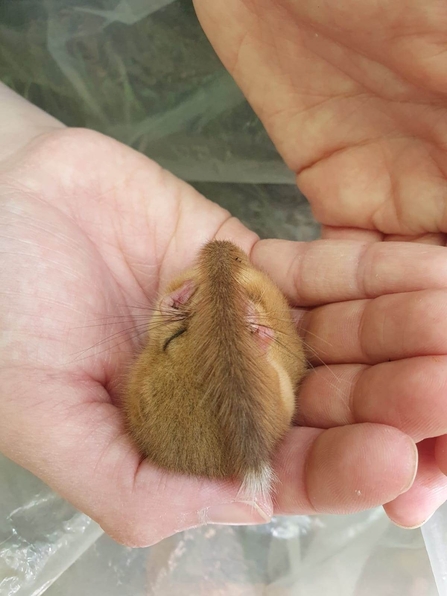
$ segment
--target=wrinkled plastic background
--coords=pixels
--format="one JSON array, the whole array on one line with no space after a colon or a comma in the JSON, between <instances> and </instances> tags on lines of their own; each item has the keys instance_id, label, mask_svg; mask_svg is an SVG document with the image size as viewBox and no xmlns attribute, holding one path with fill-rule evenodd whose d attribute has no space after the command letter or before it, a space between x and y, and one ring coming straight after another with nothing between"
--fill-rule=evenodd
<instances>
[{"instance_id":1,"label":"wrinkled plastic background","mask_svg":"<svg viewBox=\"0 0 447 596\"><path fill-rule=\"evenodd\" d=\"M190 0L38 0L16 0L0 3L0 78L23 95L69 125L82 125L102 131L142 151L184 179L198 181L271 183L294 183L294 176L285 166L247 102L212 50L198 23Z\"/></svg>"},{"instance_id":2,"label":"wrinkled plastic background","mask_svg":"<svg viewBox=\"0 0 447 596\"><path fill-rule=\"evenodd\" d=\"M85 126L106 133L140 150L198 188L204 195L226 207L263 237L311 240L319 235L306 201L294 185L294 175L288 171L250 107L213 52L198 23L189 0L18 0L0 3L0 80L70 126ZM390 595L433 596L437 593L421 530L407 531L392 526L380 509L351 516L279 517L268 526L243 528L211 526L185 532L149 549L128 549L113 542L86 516L78 512L33 476L5 458L0 458L0 595L127 596L157 595L232 596L386 596ZM447 512L438 512L423 529L441 595L447 595L447 565L445 553L447 541Z\"/></svg>"},{"instance_id":3,"label":"wrinkled plastic background","mask_svg":"<svg viewBox=\"0 0 447 596\"><path fill-rule=\"evenodd\" d=\"M436 589L420 531L406 531L393 526L379 509L349 516L278 517L270 525L254 527L209 526L184 532L148 549L131 549L119 545L102 533L101 529L86 516L78 512L37 479L5 458L0 458L0 595L36 596L43 593L47 596L265 596L390 596L395 595L436 596Z\"/></svg>"}]
</instances>

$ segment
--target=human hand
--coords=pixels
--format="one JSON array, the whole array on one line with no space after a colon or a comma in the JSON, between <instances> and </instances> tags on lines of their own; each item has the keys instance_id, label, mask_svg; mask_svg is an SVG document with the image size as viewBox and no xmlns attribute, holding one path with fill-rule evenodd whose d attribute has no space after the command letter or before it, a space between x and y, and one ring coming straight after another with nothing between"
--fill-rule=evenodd
<instances>
[{"instance_id":1,"label":"human hand","mask_svg":"<svg viewBox=\"0 0 447 596\"><path fill-rule=\"evenodd\" d=\"M316 219L326 226L350 227L376 231L381 234L419 237L424 234L447 233L447 222L445 205L447 160L447 127L445 39L446 14L444 3L437 0L378 0L354 3L349 0L329 0L321 3L310 0L230 0L224 3L217 0L194 0L198 16L213 46L259 116L289 167L296 173L299 186L311 203Z\"/></svg>"},{"instance_id":2,"label":"human hand","mask_svg":"<svg viewBox=\"0 0 447 596\"><path fill-rule=\"evenodd\" d=\"M232 0L223 4L215 0L194 0L198 16L215 49L255 109L289 167L296 172L298 184L311 203L316 218L323 224L323 239L354 240L369 243L385 240L412 241L445 246L447 227L445 204L447 160L447 117L444 49L445 9L437 0L385 1L352 4L347 0L314 1ZM385 508L393 519L405 526L418 524L446 499L447 443L443 397L446 347L440 335L447 306L445 292L404 295L406 285L382 285L355 269L367 285L355 294L326 292L326 302L343 301L340 305L323 306L303 318L310 334L306 339L316 354L314 364L329 363L329 369L320 368L303 386L299 419L311 425L330 426L361 420L384 421L410 433L419 444L420 464L414 488ZM420 290L424 287L424 273L416 282L411 264L403 256L426 263L429 283L443 289L444 251L378 246L359 248L346 246L344 259L358 259L360 250L402 281L402 270ZM357 283L354 276L343 270L337 249L326 257L340 279L336 284ZM325 274L333 280L333 271L320 263L314 270L322 287ZM370 283L374 283L376 297L381 287L386 296L370 303ZM279 278L276 262L271 264L270 273ZM310 304L321 300L314 291ZM381 264L386 253L392 265ZM346 298L366 301L345 303ZM428 411L437 424L427 421ZM320 391L328 398L314 397ZM351 406L341 403L351 399ZM365 379L371 380L368 391Z\"/></svg>"},{"instance_id":3,"label":"human hand","mask_svg":"<svg viewBox=\"0 0 447 596\"><path fill-rule=\"evenodd\" d=\"M1 346L0 387L0 449L9 457L39 476L69 501L100 523L111 536L129 545L145 546L183 529L208 522L260 523L272 515L272 502L262 501L253 506L237 502L238 484L229 482L214 482L166 473L142 460L124 430L118 390L122 376L138 347L138 334L145 330L147 308L152 304L159 287L192 262L202 244L213 237L231 239L251 254L256 264L270 269L296 304L319 303L351 296L353 280L342 275L348 269L354 278L358 267L342 243L315 243L313 267L323 270L327 263L326 250L342 246L336 271L344 282L336 292L323 286L316 290L314 272L300 277L300 272L308 261L298 253L290 260L290 250L307 250L305 244L272 244L260 241L229 214L137 152L95 132L64 129L60 124L17 97L4 87L0 87L2 139L9 141L0 147L1 246L0 287ZM413 440L400 430L382 424L362 423L324 430L316 428L292 428L278 455L276 467L280 480L275 508L276 513L353 512L391 501L411 486L418 461ZM415 277L415 283L428 288L440 283L433 270L423 264L424 276ZM404 284L379 288L399 292L408 287ZM383 267L393 252L381 256ZM407 262L394 261L397 272ZM295 279L301 298L291 287ZM373 282L378 271L370 269Z\"/></svg>"}]
</instances>

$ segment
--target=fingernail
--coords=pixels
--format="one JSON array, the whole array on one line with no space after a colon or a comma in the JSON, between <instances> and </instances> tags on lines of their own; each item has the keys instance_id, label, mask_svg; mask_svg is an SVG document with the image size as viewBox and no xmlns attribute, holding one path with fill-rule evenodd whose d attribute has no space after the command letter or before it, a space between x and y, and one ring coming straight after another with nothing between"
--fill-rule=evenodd
<instances>
[{"instance_id":1,"label":"fingernail","mask_svg":"<svg viewBox=\"0 0 447 596\"><path fill-rule=\"evenodd\" d=\"M413 451L413 465L412 474L405 486L402 490L400 494L402 494L408 491L412 486L415 480L417 474L418 468L418 459L419 455L418 450L416 444L412 441L411 440Z\"/></svg>"},{"instance_id":2,"label":"fingernail","mask_svg":"<svg viewBox=\"0 0 447 596\"><path fill-rule=\"evenodd\" d=\"M265 524L269 522L271 518L255 501L246 501L244 502L233 502L216 505L211 506L199 512L199 518L203 524L245 525Z\"/></svg>"},{"instance_id":3,"label":"fingernail","mask_svg":"<svg viewBox=\"0 0 447 596\"><path fill-rule=\"evenodd\" d=\"M415 524L410 526L406 526L401 524L390 518L393 524L402 529L409 530L413 530L421 528L424 524L428 522L434 514L435 513L432 513L421 522Z\"/></svg>"}]
</instances>

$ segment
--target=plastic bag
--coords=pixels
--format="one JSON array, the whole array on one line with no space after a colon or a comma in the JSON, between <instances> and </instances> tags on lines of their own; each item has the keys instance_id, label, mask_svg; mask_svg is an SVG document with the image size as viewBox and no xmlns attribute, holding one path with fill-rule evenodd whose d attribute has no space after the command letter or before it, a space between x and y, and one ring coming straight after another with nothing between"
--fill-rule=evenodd
<instances>
[{"instance_id":1,"label":"plastic bag","mask_svg":"<svg viewBox=\"0 0 447 596\"><path fill-rule=\"evenodd\" d=\"M227 208L262 235L309 241L319 233L304 199L293 186L295 176L288 171L250 107L213 52L196 19L190 0L16 0L0 4L0 79L27 98L67 124L97 129L137 148L185 180L193 181L200 191ZM0 595L96 596L243 595L292 596L382 596L402 594L410 596L435 596L436 590L421 532L401 530L391 525L380 509L355 515L278 518L267 526L241 528L212 526L185 532L149 549L130 549L116 544L88 517L78 512L29 473L0 456ZM440 512L423 528L441 592L447 580L445 555L447 513Z\"/></svg>"},{"instance_id":2,"label":"plastic bag","mask_svg":"<svg viewBox=\"0 0 447 596\"><path fill-rule=\"evenodd\" d=\"M406 531L393 526L380 509L349 516L300 516L275 518L269 525L253 527L209 526L184 532L148 549L133 549L121 546L103 534L98 525L74 509L33 476L5 458L0 459L0 596L59 596L102 596L246 596L372 596L381 595L436 596L436 589L420 530Z\"/></svg>"},{"instance_id":3,"label":"plastic bag","mask_svg":"<svg viewBox=\"0 0 447 596\"><path fill-rule=\"evenodd\" d=\"M0 23L0 78L21 94L67 124L92 128L112 136L140 150L185 180L263 183L294 183L294 176L286 167L268 137L262 125L216 56L199 25L190 0L39 0L15 0L3 5Z\"/></svg>"}]
</instances>

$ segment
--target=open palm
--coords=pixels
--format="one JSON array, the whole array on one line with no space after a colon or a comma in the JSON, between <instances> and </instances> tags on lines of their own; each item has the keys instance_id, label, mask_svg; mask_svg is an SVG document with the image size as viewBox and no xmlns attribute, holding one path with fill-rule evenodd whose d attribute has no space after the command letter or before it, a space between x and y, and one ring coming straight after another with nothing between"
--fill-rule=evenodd
<instances>
[{"instance_id":1,"label":"open palm","mask_svg":"<svg viewBox=\"0 0 447 596\"><path fill-rule=\"evenodd\" d=\"M260 117L287 164L296 173L299 186L310 201L317 219L326 226L342 226L374 230L384 234L417 236L429 233L447 233L447 219L445 205L447 161L447 113L446 14L444 2L437 0L368 0L358 3L347 0L316 2L312 0L233 0L223 3L218 0L194 0L198 16L215 49Z\"/></svg>"},{"instance_id":2,"label":"open palm","mask_svg":"<svg viewBox=\"0 0 447 596\"><path fill-rule=\"evenodd\" d=\"M278 513L351 512L401 499L413 482L417 461L413 438L426 438L438 432L436 416L421 419L421 407L413 407L406 418L397 414L384 419L368 407L367 394L359 397L357 420L339 408L324 416L325 391L334 389L334 408L346 398L339 386L325 382L325 372L334 366L358 362L354 341L358 334L358 314L368 300L378 305L381 293L398 297L397 302L383 307L390 314L409 291L440 292L437 304L443 305L444 276L438 247L428 247L430 254L418 252L418 247L405 245L398 255L392 249L375 255L365 244L324 241L309 244L259 240L229 214L143 156L107 137L88 131L66 129L14 97L4 137L10 141L0 147L0 289L1 344L0 361L0 450L36 474L79 508L93 517L115 538L130 545L146 545L185 528L208 522L256 523L267 520L274 510L271 502L238 503L238 485L227 482L214 482L168 474L143 461L126 435L119 405L120 384L138 345L138 334L143 331L158 288L191 263L203 243L215 237L233 240L249 253L255 264L266 269L299 308L304 335L316 357L326 359L330 368L320 367L302 387L298 420L309 426L292 429L277 453L276 470L280 480L274 506ZM348 308L357 304L356 320L338 340L344 347L339 360L318 344L337 346L329 308ZM364 370L391 357L408 363L408 355L382 343L375 354L379 338L370 334ZM414 502L398 520L409 525L420 522L440 502L437 495L427 505ZM411 280L401 272L410 261L414 274ZM353 369L349 368L346 378L335 370L335 376L342 385ZM311 392L320 399L308 400Z\"/></svg>"},{"instance_id":3,"label":"open palm","mask_svg":"<svg viewBox=\"0 0 447 596\"><path fill-rule=\"evenodd\" d=\"M367 0L359 3L348 0L250 0L194 0L198 16L214 48L254 108L289 167L296 173L298 184L310 202L316 218L323 224L322 238L365 242L406 241L445 246L447 229L446 192L447 188L446 19L445 3L435 0ZM410 433L419 442L420 464L415 484L410 491L385 508L393 518L406 526L431 513L447 494L447 453L445 399L446 345L435 338L446 316L446 296L438 293L435 310L431 310L433 295L396 296L393 307L385 297L378 302L322 308L310 315L310 333L319 332L331 345L310 335L308 341L329 366L303 388L300 420L310 424L331 426L355 420L387 420ZM410 432L408 419L417 420L415 407L437 416L441 424L420 435L415 425ZM441 251L436 256L420 247L419 256L426 259L427 270L436 271L440 284L446 258ZM410 254L394 270L392 250L388 253L389 271L406 271L407 279L414 281ZM360 386L364 397L368 392L369 409L355 412L357 400L355 396ZM405 354L407 360L398 360L403 369L377 366L377 362L399 359ZM324 376L336 386L341 400L319 383ZM357 347L346 355L346 332ZM379 344L388 348L370 351L372 335ZM376 245L369 254L383 254L388 250ZM346 361L357 362L360 368L343 368ZM369 372L359 373L362 364L374 365ZM352 299L348 292L344 297L328 296L328 300ZM327 266L315 271L330 277ZM401 247L395 246L395 255L403 255ZM370 298L368 283L362 297ZM353 319L359 333L352 334ZM320 391L327 399L314 399ZM357 252L345 249L355 260ZM425 437L439 437L425 442Z\"/></svg>"},{"instance_id":4,"label":"open palm","mask_svg":"<svg viewBox=\"0 0 447 596\"><path fill-rule=\"evenodd\" d=\"M150 315L148 307L152 305L160 285L191 263L204 242L220 234L233 238L248 251L257 237L224 211L141 155L97 133L63 130L36 139L13 164L7 160L1 177L2 223L1 251L2 327L1 407L0 444L5 453L40 476L80 508L99 520L110 533L131 544L155 540L182 527L199 524L198 511L214 500L233 501L234 488L177 479L174 491L161 473L143 463L124 432L121 413L117 405L121 381ZM151 520L150 537L148 528L139 526L138 520ZM171 524L166 524L165 516L171 516ZM185 515L189 508L195 517ZM165 510L169 492L169 507Z\"/></svg>"}]
</instances>

